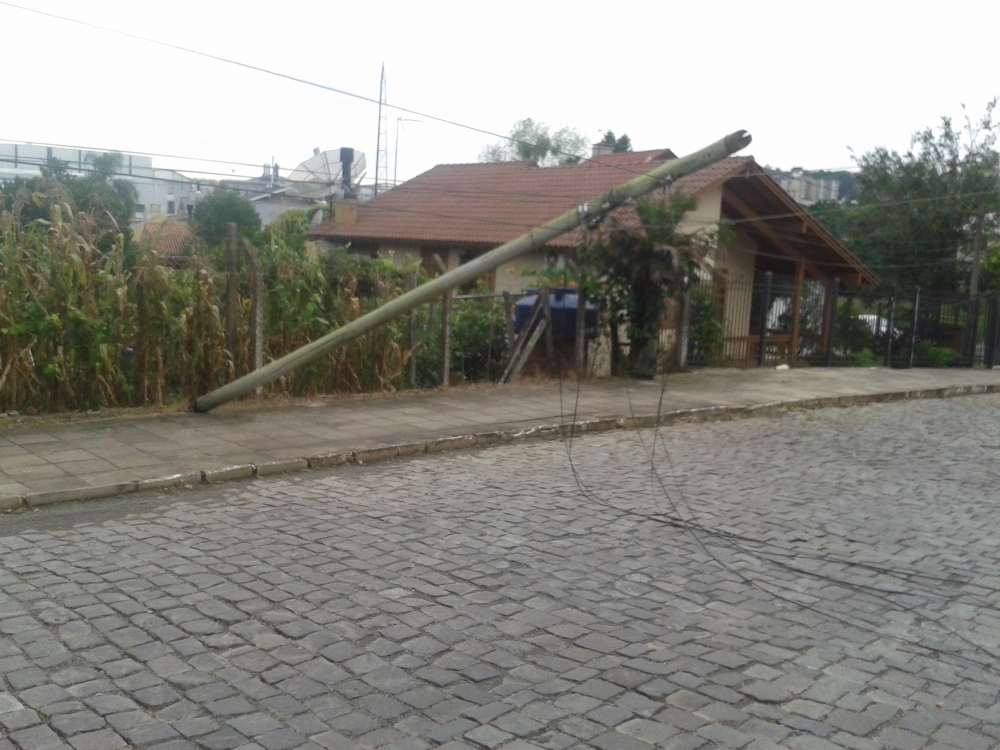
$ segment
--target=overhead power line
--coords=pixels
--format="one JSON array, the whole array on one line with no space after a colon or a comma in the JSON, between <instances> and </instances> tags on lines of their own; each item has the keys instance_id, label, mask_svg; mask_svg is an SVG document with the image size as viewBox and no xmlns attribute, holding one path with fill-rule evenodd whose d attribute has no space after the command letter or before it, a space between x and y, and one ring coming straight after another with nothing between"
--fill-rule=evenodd
<instances>
[{"instance_id":1,"label":"overhead power line","mask_svg":"<svg viewBox=\"0 0 1000 750\"><path fill-rule=\"evenodd\" d=\"M24 6L4 0L0 0L0 5L65 22L74 24L156 45L290 81L376 105L381 104L378 99L253 64L140 35ZM536 144L443 117L385 102L384 106L405 113L519 144L535 148ZM551 149L552 153L585 161L592 161L603 166L616 169L637 175L645 174L620 165L609 164L555 149Z\"/></svg>"}]
</instances>

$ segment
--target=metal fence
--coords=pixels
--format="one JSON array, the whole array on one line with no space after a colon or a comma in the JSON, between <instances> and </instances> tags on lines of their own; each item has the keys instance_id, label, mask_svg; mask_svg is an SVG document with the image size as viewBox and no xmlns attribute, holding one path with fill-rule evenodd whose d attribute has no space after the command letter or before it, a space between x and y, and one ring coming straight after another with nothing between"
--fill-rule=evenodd
<instances>
[{"instance_id":1,"label":"metal fence","mask_svg":"<svg viewBox=\"0 0 1000 750\"><path fill-rule=\"evenodd\" d=\"M958 293L840 284L836 279L829 283L762 274L752 279L716 278L701 284L692 294L687 360L690 365L743 367L806 364L824 366L885 366L898 367L993 366L997 358L1000 329L1000 294L971 298Z\"/></svg>"}]
</instances>

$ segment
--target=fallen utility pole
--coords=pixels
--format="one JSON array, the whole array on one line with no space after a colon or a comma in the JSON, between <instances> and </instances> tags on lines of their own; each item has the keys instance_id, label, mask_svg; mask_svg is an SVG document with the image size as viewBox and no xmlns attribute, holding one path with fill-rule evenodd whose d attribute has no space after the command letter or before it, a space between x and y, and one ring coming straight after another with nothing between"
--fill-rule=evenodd
<instances>
[{"instance_id":1,"label":"fallen utility pole","mask_svg":"<svg viewBox=\"0 0 1000 750\"><path fill-rule=\"evenodd\" d=\"M550 241L586 222L593 222L632 199L642 196L671 181L702 169L749 145L751 136L741 129L698 151L667 163L571 210L539 227L392 300L378 308L269 364L197 399L194 410L206 412L254 390L372 331L416 307L439 297L458 286L474 281L499 266L525 253L543 248Z\"/></svg>"}]
</instances>

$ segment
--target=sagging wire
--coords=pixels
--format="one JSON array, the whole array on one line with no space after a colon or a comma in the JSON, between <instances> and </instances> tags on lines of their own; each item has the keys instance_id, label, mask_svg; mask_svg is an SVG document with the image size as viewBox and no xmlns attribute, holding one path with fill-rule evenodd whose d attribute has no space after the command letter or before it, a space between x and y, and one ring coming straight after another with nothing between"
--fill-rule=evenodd
<instances>
[{"instance_id":1,"label":"sagging wire","mask_svg":"<svg viewBox=\"0 0 1000 750\"><path fill-rule=\"evenodd\" d=\"M703 552L721 568L738 577L747 585L795 606L852 627L945 657L953 658L980 668L989 666L954 651L942 649L885 632L866 623L855 622L769 588L762 581L749 578L739 569L721 560L709 547L700 534L705 534L733 552L749 556L764 564L776 566L796 575L810 577L871 597L906 595L906 591L893 590L856 583L813 571L806 570L772 558L790 557L794 560L805 557L886 574L913 586L914 582L907 576L952 583L953 579L938 578L916 572L896 570L870 564L806 554L788 555L780 552L756 551L738 546L740 542L766 546L767 542L734 535L701 524L684 494L666 440L659 430L667 382L666 373L662 377L652 449L648 447L639 426L635 427L638 438L650 462L650 478L653 507L658 509L657 486L671 506L672 512L644 513L618 506L599 498L587 488L580 476L573 457L573 442L577 429L582 378L579 372L571 422L566 425L562 372L560 367L559 378L560 425L568 462L575 482L582 495L593 502L616 512L677 528L694 539ZM995 661L1000 661L1000 654L971 640L941 620L915 608L893 601L893 605L913 616L931 622L960 640L975 651ZM655 456L657 439L661 444L673 481L689 517L685 519L656 468ZM947 596L918 585L918 595L945 601L956 601L961 595ZM636 417L627 380L625 388L632 420ZM778 581L767 581L768 586L782 586Z\"/></svg>"}]
</instances>

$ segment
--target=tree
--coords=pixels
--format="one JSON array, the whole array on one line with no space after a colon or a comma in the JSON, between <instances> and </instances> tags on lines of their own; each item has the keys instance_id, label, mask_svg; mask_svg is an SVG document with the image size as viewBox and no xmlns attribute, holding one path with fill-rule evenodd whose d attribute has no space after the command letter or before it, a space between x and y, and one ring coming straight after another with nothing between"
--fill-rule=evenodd
<instances>
[{"instance_id":1,"label":"tree","mask_svg":"<svg viewBox=\"0 0 1000 750\"><path fill-rule=\"evenodd\" d=\"M634 208L639 220L638 226L629 226L614 217L610 220L608 229L585 241L578 249L579 258L597 277L589 286L597 289L611 315L612 332L621 323L625 323L629 342L628 371L637 377L653 377L656 373L660 325L667 299L677 299L697 282L696 274L704 245L710 239L683 232L678 228L685 215L696 207L696 199L677 191L667 200L640 199Z\"/></svg>"},{"instance_id":2,"label":"tree","mask_svg":"<svg viewBox=\"0 0 1000 750\"><path fill-rule=\"evenodd\" d=\"M846 204L820 203L810 209L856 256L874 269L885 282L941 290L967 289L979 213L983 211L982 231L987 235L995 231L1000 202L1000 174L993 117L995 99L977 123L967 118L963 129L956 129L949 118L942 118L939 129L928 128L913 135L910 150L902 154L881 146L855 159L859 169L856 175L857 193L854 201Z\"/></svg>"},{"instance_id":3,"label":"tree","mask_svg":"<svg viewBox=\"0 0 1000 750\"><path fill-rule=\"evenodd\" d=\"M122 154L115 152L110 153L92 154L88 155L88 160L91 164L93 169L93 174L102 182L107 182L115 175L120 174L120 170L123 164L123 159Z\"/></svg>"},{"instance_id":4,"label":"tree","mask_svg":"<svg viewBox=\"0 0 1000 750\"><path fill-rule=\"evenodd\" d=\"M598 145L607 146L611 147L613 153L629 152L632 151L632 146L631 141L628 135L624 134L620 137L616 138L614 131L608 130Z\"/></svg>"},{"instance_id":5,"label":"tree","mask_svg":"<svg viewBox=\"0 0 1000 750\"><path fill-rule=\"evenodd\" d=\"M554 132L545 124L526 118L516 123L511 130L509 138L499 141L484 148L479 157L480 162L498 162L530 160L541 166L564 165L578 163L586 153L588 144L587 139L576 131L568 127L564 127Z\"/></svg>"},{"instance_id":6,"label":"tree","mask_svg":"<svg viewBox=\"0 0 1000 750\"><path fill-rule=\"evenodd\" d=\"M236 223L239 235L254 238L260 231L261 221L251 202L234 192L223 190L218 190L197 204L193 217L196 233L210 248L222 245L225 241L228 222Z\"/></svg>"}]
</instances>

